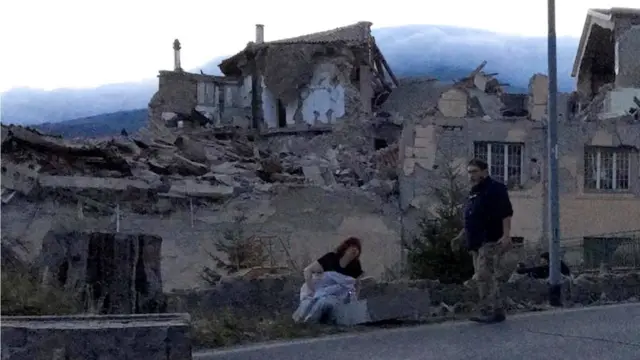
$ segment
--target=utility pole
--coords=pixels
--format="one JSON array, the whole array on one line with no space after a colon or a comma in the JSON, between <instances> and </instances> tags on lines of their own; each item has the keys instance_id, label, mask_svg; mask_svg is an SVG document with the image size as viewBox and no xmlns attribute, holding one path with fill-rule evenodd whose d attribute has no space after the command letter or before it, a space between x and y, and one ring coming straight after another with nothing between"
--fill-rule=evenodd
<instances>
[{"instance_id":1,"label":"utility pole","mask_svg":"<svg viewBox=\"0 0 640 360\"><path fill-rule=\"evenodd\" d=\"M555 18L555 0L548 0L548 70L549 82L548 97L548 121L547 144L548 182L547 200L548 210L548 217L549 261L549 301L552 306L562 306L561 287L559 233L559 197L558 174L557 159L558 161L557 129L558 125L557 110L557 62Z\"/></svg>"}]
</instances>

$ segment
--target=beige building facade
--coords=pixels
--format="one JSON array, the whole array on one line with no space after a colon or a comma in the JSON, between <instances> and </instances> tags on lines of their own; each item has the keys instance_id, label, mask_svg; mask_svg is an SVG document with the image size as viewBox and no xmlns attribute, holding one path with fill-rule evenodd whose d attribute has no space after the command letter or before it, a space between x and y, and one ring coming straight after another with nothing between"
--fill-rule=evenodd
<instances>
[{"instance_id":1,"label":"beige building facade","mask_svg":"<svg viewBox=\"0 0 640 360\"><path fill-rule=\"evenodd\" d=\"M558 164L560 192L560 233L565 259L593 268L603 261L621 261L629 265L640 264L639 246L634 244L640 230L640 128L638 95L630 96L640 91L638 82L640 59L625 56L636 43L639 19L637 11L614 9L610 10L591 10L576 61L578 93L558 95ZM548 78L538 73L530 79L529 93L522 96L484 88L487 75L477 70L467 78L451 86L425 82L422 93L431 98L415 101L410 111L398 111L405 119L406 124L400 143L402 168L400 185L401 201L411 224L426 213L433 213L432 189L442 175L441 168L453 165L462 177L466 177L466 162L475 157L485 159L489 164L491 176L508 185L515 212L513 220L512 237L536 248L546 248L547 203L546 199L547 155L546 146ZM596 88L585 85L587 80L599 78L598 72L605 67L613 68L608 80ZM598 47L619 49L605 62L601 57L596 68L593 61L598 55ZM602 29L594 19L603 22L615 36L608 38L611 44L606 43L603 38L593 39Z\"/></svg>"}]
</instances>

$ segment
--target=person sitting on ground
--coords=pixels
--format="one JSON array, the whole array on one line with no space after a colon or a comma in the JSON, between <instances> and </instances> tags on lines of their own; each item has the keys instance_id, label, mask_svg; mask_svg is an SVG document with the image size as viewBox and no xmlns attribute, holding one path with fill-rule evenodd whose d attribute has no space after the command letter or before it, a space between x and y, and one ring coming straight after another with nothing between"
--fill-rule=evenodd
<instances>
[{"instance_id":1,"label":"person sitting on ground","mask_svg":"<svg viewBox=\"0 0 640 360\"><path fill-rule=\"evenodd\" d=\"M315 290L313 278L313 274L319 274L328 271L332 271L357 279L361 277L364 273L359 259L362 247L360 239L353 237L349 237L338 246L335 251L331 252L325 254L317 260L313 262L304 269L304 274L305 282L310 293L314 293ZM356 287L356 296L358 293L358 287Z\"/></svg>"},{"instance_id":2,"label":"person sitting on ground","mask_svg":"<svg viewBox=\"0 0 640 360\"><path fill-rule=\"evenodd\" d=\"M540 255L540 259L542 264L537 266L531 267L526 267L519 265L516 271L519 274L529 275L530 276L537 279L547 279L549 276L549 253L545 252ZM561 274L565 276L570 276L571 274L569 267L561 260L560 264L561 270Z\"/></svg>"}]
</instances>

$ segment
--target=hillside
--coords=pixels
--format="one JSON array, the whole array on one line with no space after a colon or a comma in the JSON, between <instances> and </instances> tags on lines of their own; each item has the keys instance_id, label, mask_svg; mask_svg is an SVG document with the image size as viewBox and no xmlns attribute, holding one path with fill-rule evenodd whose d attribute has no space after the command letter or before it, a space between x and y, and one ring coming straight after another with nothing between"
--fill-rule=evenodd
<instances>
[{"instance_id":1,"label":"hillside","mask_svg":"<svg viewBox=\"0 0 640 360\"><path fill-rule=\"evenodd\" d=\"M445 80L463 77L484 60L488 61L486 72L497 72L501 81L511 84L510 92L525 92L531 74L539 72L546 73L546 38L510 36L472 29L426 25L408 25L397 27L373 29L376 40L397 76L430 76ZM30 89L14 89L2 94L1 117L3 123L32 124L44 124L39 127L66 134L93 134L119 132L123 128L130 128L143 119L142 112L134 109L146 108L148 101L157 87L157 80L151 79L137 83L113 84L91 89L61 89L50 91ZM577 38L558 38L558 58L559 90L571 91L574 83L569 76L577 45ZM219 74L217 66L223 57L219 56L200 67L206 73ZM55 124L69 119L75 119L63 124Z\"/></svg>"},{"instance_id":2,"label":"hillside","mask_svg":"<svg viewBox=\"0 0 640 360\"><path fill-rule=\"evenodd\" d=\"M133 133L145 125L147 118L147 108L139 109L102 114L88 117L64 121L56 123L45 123L33 126L37 129L47 133L61 135L68 138L81 137L94 137L118 135L123 129L128 133Z\"/></svg>"}]
</instances>

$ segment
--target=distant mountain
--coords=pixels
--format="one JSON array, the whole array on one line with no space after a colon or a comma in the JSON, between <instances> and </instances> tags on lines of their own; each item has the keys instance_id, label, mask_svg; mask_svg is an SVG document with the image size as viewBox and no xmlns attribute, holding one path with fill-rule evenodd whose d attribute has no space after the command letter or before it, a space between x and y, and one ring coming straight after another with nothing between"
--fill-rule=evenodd
<instances>
[{"instance_id":1,"label":"distant mountain","mask_svg":"<svg viewBox=\"0 0 640 360\"><path fill-rule=\"evenodd\" d=\"M146 124L148 114L146 108L140 109L121 111L97 115L89 117L63 121L55 123L46 123L34 125L35 128L46 133L61 135L66 138L83 137L95 137L119 135L123 129L129 134L132 134L138 130Z\"/></svg>"},{"instance_id":2,"label":"distant mountain","mask_svg":"<svg viewBox=\"0 0 640 360\"><path fill-rule=\"evenodd\" d=\"M372 30L377 42L397 77L418 76L432 76L447 81L465 76L484 60L489 61L485 71L499 73L498 77L501 81L512 85L511 92L525 92L532 73L547 73L546 47L547 39L543 37L523 37L498 34L480 30L442 26L424 25L409 25ZM75 130L80 128L89 129L92 134L106 131L119 133L122 128L130 128L143 118L141 110L131 110L146 108L147 104L157 87L157 80L151 79L140 82L107 85L92 89L61 89L50 91L23 88L13 89L1 95L0 111L2 123L36 124L55 132L83 134L85 130ZM563 91L571 91L575 85L569 75L577 48L577 38L557 38L559 89ZM220 74L217 66L223 57L217 57L200 67L205 73ZM54 124L69 119L75 119L58 125Z\"/></svg>"}]
</instances>

